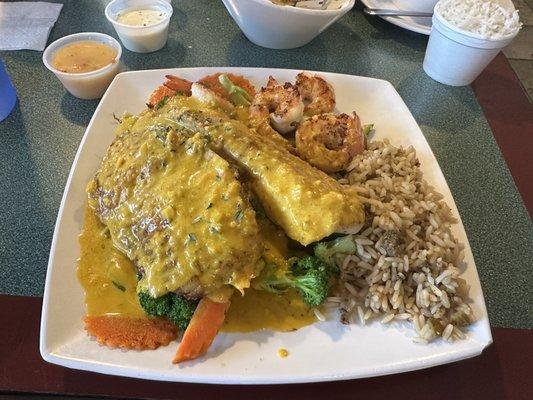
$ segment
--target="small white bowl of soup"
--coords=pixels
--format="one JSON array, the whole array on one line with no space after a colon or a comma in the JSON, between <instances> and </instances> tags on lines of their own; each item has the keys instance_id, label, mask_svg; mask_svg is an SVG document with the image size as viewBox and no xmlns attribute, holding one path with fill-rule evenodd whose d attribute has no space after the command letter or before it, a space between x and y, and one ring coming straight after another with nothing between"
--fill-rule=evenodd
<instances>
[{"instance_id":1,"label":"small white bowl of soup","mask_svg":"<svg viewBox=\"0 0 533 400\"><path fill-rule=\"evenodd\" d=\"M169 23L173 12L173 9L169 2L164 0L113 0L105 9L106 18L112 23L124 47L131 51L141 53L147 53L156 51L165 46L168 36Z\"/></svg>"},{"instance_id":2,"label":"small white bowl of soup","mask_svg":"<svg viewBox=\"0 0 533 400\"><path fill-rule=\"evenodd\" d=\"M119 42L110 36L101 33L88 32L69 35L55 41L46 48L43 54L43 61L46 67L54 73L68 91L74 96L81 99L97 99L102 97L110 83L119 71L122 50Z\"/></svg>"}]
</instances>

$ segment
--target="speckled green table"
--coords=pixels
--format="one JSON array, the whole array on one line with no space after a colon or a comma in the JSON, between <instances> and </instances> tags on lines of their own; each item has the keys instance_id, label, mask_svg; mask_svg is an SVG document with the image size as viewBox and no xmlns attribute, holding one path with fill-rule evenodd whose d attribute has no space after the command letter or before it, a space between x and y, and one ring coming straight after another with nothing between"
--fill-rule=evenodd
<instances>
[{"instance_id":1,"label":"speckled green table","mask_svg":"<svg viewBox=\"0 0 533 400\"><path fill-rule=\"evenodd\" d=\"M142 55L125 50L122 57L125 67L131 70L199 66L254 66L319 70L375 77L390 81L404 99L433 149L453 193L471 243L484 291L492 325L519 328L533 328L533 315L530 311L533 256L533 227L485 118L470 87L458 88L448 87L432 81L421 69L427 37L402 30L379 19L366 17L359 11L353 10L311 43L299 49L283 51L268 50L255 46L245 38L218 0L175 1L169 40L165 48L155 53ZM0 124L0 293L38 296L42 295L48 256L55 221L66 179L80 140L98 102L79 100L68 94L41 62L42 53L34 51L0 52L18 92L19 102L11 116ZM111 25L105 18L103 11L107 1L99 0L67 1L48 41L79 31L98 31L117 37Z\"/></svg>"}]
</instances>

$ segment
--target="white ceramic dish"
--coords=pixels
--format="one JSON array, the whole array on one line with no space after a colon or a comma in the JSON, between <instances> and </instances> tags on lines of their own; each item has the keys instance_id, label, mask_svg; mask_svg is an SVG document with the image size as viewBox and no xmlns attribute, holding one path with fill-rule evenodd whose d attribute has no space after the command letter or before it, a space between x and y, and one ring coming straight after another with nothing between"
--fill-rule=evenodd
<instances>
[{"instance_id":1,"label":"white ceramic dish","mask_svg":"<svg viewBox=\"0 0 533 400\"><path fill-rule=\"evenodd\" d=\"M397 9L412 11L428 12L432 12L438 0L392 0L394 4L399 8Z\"/></svg>"},{"instance_id":2,"label":"white ceramic dish","mask_svg":"<svg viewBox=\"0 0 533 400\"><path fill-rule=\"evenodd\" d=\"M408 30L426 35L430 35L432 23L431 18L417 17L393 17L383 16L382 19L395 25ZM360 0L366 7L380 9L384 9L399 10L400 8L394 0Z\"/></svg>"},{"instance_id":3,"label":"white ceramic dish","mask_svg":"<svg viewBox=\"0 0 533 400\"><path fill-rule=\"evenodd\" d=\"M336 10L317 10L277 5L268 0L222 0L226 8L246 37L253 43L263 47L275 49L288 49L300 47L308 43L341 17L354 6L354 0L347 0L341 8Z\"/></svg>"},{"instance_id":4,"label":"white ceramic dish","mask_svg":"<svg viewBox=\"0 0 533 400\"><path fill-rule=\"evenodd\" d=\"M122 52L121 46L117 40L110 36L102 33L92 32L84 32L70 35L61 38L53 42L44 50L42 58L44 64L61 82L66 89L74 96L81 99L97 99L102 97L111 82L120 69L120 60ZM115 61L97 70L84 73L68 73L60 71L53 67L52 62L53 57L56 51L65 46L80 41L94 41L102 43L115 49L117 53Z\"/></svg>"},{"instance_id":5,"label":"white ceramic dish","mask_svg":"<svg viewBox=\"0 0 533 400\"><path fill-rule=\"evenodd\" d=\"M70 172L56 224L50 255L43 304L39 350L46 361L67 367L109 374L168 381L234 384L273 384L351 379L409 371L451 362L478 355L492 341L486 309L476 268L462 223L455 227L454 233L465 246L467 268L463 276L471 286L472 306L478 320L470 327L467 339L452 344L440 341L425 345L416 344L411 340L416 333L405 325L384 326L377 322L365 327L341 325L335 318L289 333L265 331L247 334L219 334L206 357L176 367L170 363L177 346L173 344L154 351L141 352L113 350L100 346L84 332L82 318L85 313L84 295L76 277L76 261L79 255L78 235L82 227L86 183L94 173L113 138L116 122L113 117L127 111L136 113L142 110L151 91L163 81L166 73L194 80L221 70L244 75L257 86L264 85L271 74L281 81L291 81L299 71L249 68L186 68L121 73L116 77L101 101L85 133ZM389 82L370 78L326 73L320 73L335 87L338 111L348 112L355 109L365 123L375 123L376 139L387 137L396 145L413 145L416 149L427 180L441 192L457 218L459 217L454 201L437 162L419 127L399 95ZM278 348L288 348L290 355L284 359L277 357Z\"/></svg>"}]
</instances>

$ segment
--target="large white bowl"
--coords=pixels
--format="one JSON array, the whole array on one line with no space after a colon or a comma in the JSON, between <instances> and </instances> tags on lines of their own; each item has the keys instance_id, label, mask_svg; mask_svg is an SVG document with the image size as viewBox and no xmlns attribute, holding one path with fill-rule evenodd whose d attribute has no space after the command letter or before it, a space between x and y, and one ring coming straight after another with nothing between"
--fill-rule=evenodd
<instances>
[{"instance_id":1,"label":"large white bowl","mask_svg":"<svg viewBox=\"0 0 533 400\"><path fill-rule=\"evenodd\" d=\"M347 0L339 10L316 10L277 5L268 0L222 0L227 10L248 39L252 42L260 46L275 49L289 49L303 46L308 43L351 9L354 5L355 0Z\"/></svg>"}]
</instances>

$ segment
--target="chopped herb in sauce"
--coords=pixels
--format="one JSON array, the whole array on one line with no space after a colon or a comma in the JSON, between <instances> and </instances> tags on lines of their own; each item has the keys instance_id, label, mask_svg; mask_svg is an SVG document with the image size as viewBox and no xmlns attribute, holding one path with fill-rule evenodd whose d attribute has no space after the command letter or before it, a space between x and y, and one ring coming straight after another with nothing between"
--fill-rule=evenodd
<instances>
[{"instance_id":1,"label":"chopped herb in sauce","mask_svg":"<svg viewBox=\"0 0 533 400\"><path fill-rule=\"evenodd\" d=\"M209 230L211 234L218 234L220 233L220 229L218 227L214 226L209 226Z\"/></svg>"},{"instance_id":2,"label":"chopped herb in sauce","mask_svg":"<svg viewBox=\"0 0 533 400\"><path fill-rule=\"evenodd\" d=\"M187 239L186 244L193 242L196 242L196 237L193 233L189 233Z\"/></svg>"},{"instance_id":3,"label":"chopped herb in sauce","mask_svg":"<svg viewBox=\"0 0 533 400\"><path fill-rule=\"evenodd\" d=\"M192 222L192 224L195 224L201 221L202 221L203 218L200 216L196 217Z\"/></svg>"},{"instance_id":4,"label":"chopped herb in sauce","mask_svg":"<svg viewBox=\"0 0 533 400\"><path fill-rule=\"evenodd\" d=\"M121 284L113 280L112 283L116 288L123 292L127 291L126 290L126 288Z\"/></svg>"},{"instance_id":5,"label":"chopped herb in sauce","mask_svg":"<svg viewBox=\"0 0 533 400\"><path fill-rule=\"evenodd\" d=\"M206 208L206 209L210 209L213 205L214 204L210 202Z\"/></svg>"},{"instance_id":6,"label":"chopped herb in sauce","mask_svg":"<svg viewBox=\"0 0 533 400\"><path fill-rule=\"evenodd\" d=\"M235 219L237 223L240 223L242 220L244 216L244 212L240 206L238 206L235 215Z\"/></svg>"}]
</instances>

